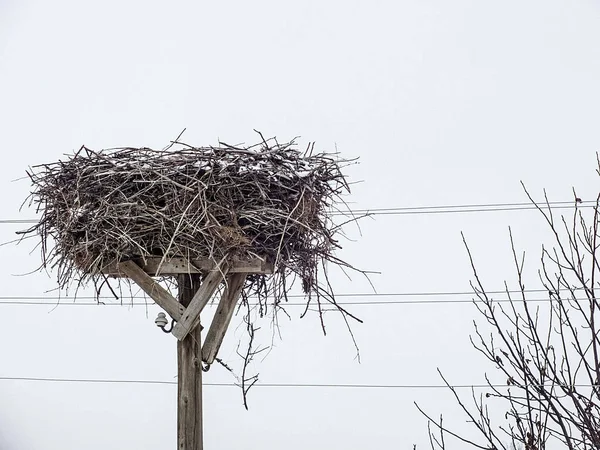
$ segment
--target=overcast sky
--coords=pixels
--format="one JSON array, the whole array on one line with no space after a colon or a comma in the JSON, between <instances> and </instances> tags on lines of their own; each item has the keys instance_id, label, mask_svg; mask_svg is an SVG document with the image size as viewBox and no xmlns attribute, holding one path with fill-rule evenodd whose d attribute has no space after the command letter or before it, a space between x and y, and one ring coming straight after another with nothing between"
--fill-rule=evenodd
<instances>
[{"instance_id":1,"label":"overcast sky","mask_svg":"<svg viewBox=\"0 0 600 450\"><path fill-rule=\"evenodd\" d=\"M600 3L593 1L303 1L104 1L100 2L0 0L0 179L3 219L33 219L35 211L18 209L30 190L27 180L17 181L30 165L54 161L84 144L95 149L119 146L163 147L186 126L185 141L199 145L256 141L255 129L284 141L298 135L302 146L314 140L318 149L361 159L347 174L357 183L348 199L357 208L397 207L526 202L519 181L523 180L538 199L545 187L552 201L573 200L572 186L585 201L597 196L596 151L600 149ZM290 306L291 321L282 321L282 339L258 368L262 382L348 384L439 385L438 366L457 384L481 383L486 366L468 344L475 307L449 302L430 304L359 305L348 308L366 322L354 326L362 357L360 365L340 317L328 315L328 336L323 337L315 314L299 320L301 309ZM156 307L54 305L54 274L32 273L40 258L30 245L0 247L2 296L46 296L47 305L0 305L0 376L176 381L176 341L155 328ZM256 388L250 392L250 411L244 411L237 387L205 387L205 445L207 449L403 449L426 445L426 422L412 404L417 400L435 415L443 413L460 429L465 425L446 390L425 388L365 389L305 388ZM500 289L505 278L514 285L507 235L511 224L518 247L529 251L529 270L535 275L537 254L546 234L541 218L534 211L377 216L362 223L362 236L352 227L341 256L358 267L382 272L372 278L379 293L468 292L470 273L459 231L465 231L489 289ZM20 450L174 448L176 440L176 385L46 383L0 380L0 449ZM370 293L366 280L335 276L332 281L338 293ZM430 300L469 299L459 295L440 297L356 297L347 301ZM236 337L244 330L232 328L220 355L234 365ZM207 383L232 382L230 374L216 365L204 378ZM23 225L0 224L0 239L8 242ZM270 341L269 323L265 321L262 339Z\"/></svg>"}]
</instances>

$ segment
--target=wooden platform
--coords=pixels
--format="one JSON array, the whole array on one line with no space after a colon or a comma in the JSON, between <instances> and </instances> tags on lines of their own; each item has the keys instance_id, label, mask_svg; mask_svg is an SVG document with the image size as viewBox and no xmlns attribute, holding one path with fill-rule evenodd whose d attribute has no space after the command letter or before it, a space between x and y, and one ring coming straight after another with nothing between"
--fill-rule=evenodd
<instances>
[{"instance_id":1,"label":"wooden platform","mask_svg":"<svg viewBox=\"0 0 600 450\"><path fill-rule=\"evenodd\" d=\"M202 259L188 260L182 257L176 257L165 259L161 266L162 257L147 258L145 262L142 258L133 260L144 272L151 276L172 276L180 274L197 273L207 273L215 270L215 262L209 259ZM256 258L245 260L232 260L229 267L229 273L254 273L269 274L273 272L273 265L260 258ZM114 264L104 269L103 274L114 277L127 277L128 275L118 268L118 264Z\"/></svg>"}]
</instances>

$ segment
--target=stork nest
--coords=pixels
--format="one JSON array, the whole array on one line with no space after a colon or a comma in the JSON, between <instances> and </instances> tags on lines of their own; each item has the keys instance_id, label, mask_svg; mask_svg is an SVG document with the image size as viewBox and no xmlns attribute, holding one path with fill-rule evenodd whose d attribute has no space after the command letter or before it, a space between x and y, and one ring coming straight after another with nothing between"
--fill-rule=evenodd
<instances>
[{"instance_id":1,"label":"stork nest","mask_svg":"<svg viewBox=\"0 0 600 450\"><path fill-rule=\"evenodd\" d=\"M264 140L259 144L243 148L220 143L217 147L193 147L176 141L163 151L146 148L122 148L96 151L83 147L64 161L34 166L27 172L34 187L28 201L41 216L38 223L22 233L26 235L40 235L43 267L56 270L60 288L68 287L72 282L104 281L103 270L125 260L160 256L195 259L208 258L218 262L225 258L266 258L274 267L273 274L248 276L245 294L254 289L283 297L298 276L305 294L325 295L334 302L332 289L319 281L318 274L326 262L352 267L334 256L334 250L341 248L336 238L340 229L332 219L343 203L341 196L350 190L341 169L354 161L340 159L337 154L315 154L313 145L300 152L293 141L281 145L275 139Z\"/></svg>"}]
</instances>

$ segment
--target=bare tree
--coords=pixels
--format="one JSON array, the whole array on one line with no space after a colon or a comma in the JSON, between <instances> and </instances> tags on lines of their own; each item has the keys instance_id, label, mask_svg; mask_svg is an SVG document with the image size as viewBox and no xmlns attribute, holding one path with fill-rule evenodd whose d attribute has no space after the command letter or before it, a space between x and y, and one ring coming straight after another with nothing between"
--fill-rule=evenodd
<instances>
[{"instance_id":1,"label":"bare tree","mask_svg":"<svg viewBox=\"0 0 600 450\"><path fill-rule=\"evenodd\" d=\"M460 445L483 449L510 449L539 450L562 448L573 450L600 450L600 301L596 295L600 284L600 209L600 196L587 207L575 194L571 217L556 216L545 193L545 203L536 203L524 186L528 197L543 217L553 236L552 247L542 246L539 278L548 298L541 303L528 298L531 291L525 290L524 275L525 253L517 253L510 228L510 241L518 285L518 290L511 290L505 281L505 289L508 300L505 304L492 299L483 285L471 252L463 235L474 278L471 284L476 296L474 303L480 314L480 323L474 321L475 332L471 337L472 346L493 365L496 371L494 379L502 378L502 386L492 382L486 373L487 388L479 395L472 389L470 398L465 398L440 374L476 431L477 439L467 438L417 407L429 420L431 449L444 449L451 438L461 441Z\"/></svg>"}]
</instances>

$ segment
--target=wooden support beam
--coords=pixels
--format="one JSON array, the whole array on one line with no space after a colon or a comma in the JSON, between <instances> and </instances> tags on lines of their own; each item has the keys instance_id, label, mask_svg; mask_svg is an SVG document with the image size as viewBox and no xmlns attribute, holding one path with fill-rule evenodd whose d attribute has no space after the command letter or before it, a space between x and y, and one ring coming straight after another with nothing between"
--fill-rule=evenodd
<instances>
[{"instance_id":1,"label":"wooden support beam","mask_svg":"<svg viewBox=\"0 0 600 450\"><path fill-rule=\"evenodd\" d=\"M118 264L118 270L122 273L126 275L132 280L149 296L171 316L176 322L180 320L184 311L184 307L165 289L161 286L153 279L133 261L125 261Z\"/></svg>"},{"instance_id":2,"label":"wooden support beam","mask_svg":"<svg viewBox=\"0 0 600 450\"><path fill-rule=\"evenodd\" d=\"M178 378L177 427L177 450L203 450L203 444L202 378L201 347L201 325L197 324L188 336L177 343ZM179 300L183 306L188 306L200 286L200 275L179 275L178 280Z\"/></svg>"},{"instance_id":3,"label":"wooden support beam","mask_svg":"<svg viewBox=\"0 0 600 450\"><path fill-rule=\"evenodd\" d=\"M202 348L202 360L208 364L212 364L215 359L233 315L237 301L242 291L247 275L242 273L228 275L228 283L219 304Z\"/></svg>"},{"instance_id":4,"label":"wooden support beam","mask_svg":"<svg viewBox=\"0 0 600 450\"><path fill-rule=\"evenodd\" d=\"M196 292L177 323L172 330L172 334L180 340L184 339L198 321L200 313L212 296L228 271L228 265L223 265L220 271L210 272L204 279L200 287Z\"/></svg>"},{"instance_id":5,"label":"wooden support beam","mask_svg":"<svg viewBox=\"0 0 600 450\"><path fill-rule=\"evenodd\" d=\"M152 257L144 259L138 258L134 260L141 269L151 276L168 276L182 274L186 274L205 273L218 270L213 260L209 259L197 259L191 260L181 257L174 257L166 259L163 261L161 257ZM261 273L268 274L273 272L273 265L266 262L265 258L251 258L253 259L237 260L231 260L229 273ZM119 270L118 264L111 264L102 271L105 275L117 277L123 276L123 271Z\"/></svg>"}]
</instances>

